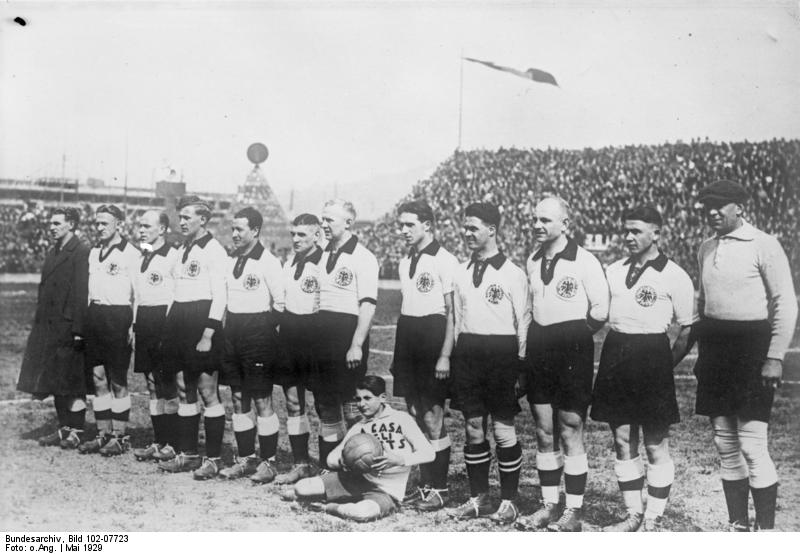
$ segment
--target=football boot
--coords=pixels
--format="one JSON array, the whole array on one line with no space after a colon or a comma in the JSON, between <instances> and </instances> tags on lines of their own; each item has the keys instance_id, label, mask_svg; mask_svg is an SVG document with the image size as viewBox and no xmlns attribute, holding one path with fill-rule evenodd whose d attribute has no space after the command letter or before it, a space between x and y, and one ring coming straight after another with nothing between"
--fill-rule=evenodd
<instances>
[{"instance_id":1,"label":"football boot","mask_svg":"<svg viewBox=\"0 0 800 554\"><path fill-rule=\"evenodd\" d=\"M91 440L85 442L78 446L78 452L82 454L91 454L96 453L111 440L112 436L111 434L101 433Z\"/></svg>"},{"instance_id":2,"label":"football boot","mask_svg":"<svg viewBox=\"0 0 800 554\"><path fill-rule=\"evenodd\" d=\"M38 439L38 444L43 447L50 446L59 446L62 440L64 440L68 436L70 429L65 426L58 429L54 432L50 434L44 436Z\"/></svg>"},{"instance_id":3,"label":"football boot","mask_svg":"<svg viewBox=\"0 0 800 554\"><path fill-rule=\"evenodd\" d=\"M259 484L267 484L273 482L277 475L277 471L272 463L268 460L264 460L259 464L255 473L250 476L250 480Z\"/></svg>"},{"instance_id":4,"label":"football boot","mask_svg":"<svg viewBox=\"0 0 800 554\"><path fill-rule=\"evenodd\" d=\"M69 429L69 434L65 438L61 440L60 447L65 450L73 450L78 448L82 441L83 430L77 429Z\"/></svg>"},{"instance_id":5,"label":"football boot","mask_svg":"<svg viewBox=\"0 0 800 554\"><path fill-rule=\"evenodd\" d=\"M582 513L582 508L572 508L566 507L558 520L548 525L547 530L551 532L581 532L582 528L582 523L581 519Z\"/></svg>"},{"instance_id":6,"label":"football boot","mask_svg":"<svg viewBox=\"0 0 800 554\"><path fill-rule=\"evenodd\" d=\"M560 513L559 505L554 503L544 503L541 507L532 514L523 518L519 518L516 522L516 527L520 530L526 530L526 531L542 529L546 527L551 523L557 520Z\"/></svg>"},{"instance_id":7,"label":"football boot","mask_svg":"<svg viewBox=\"0 0 800 554\"><path fill-rule=\"evenodd\" d=\"M133 450L133 455L137 461L151 461L156 459L155 454L161 449L160 445L156 443L153 443L144 448L137 448Z\"/></svg>"},{"instance_id":8,"label":"football boot","mask_svg":"<svg viewBox=\"0 0 800 554\"><path fill-rule=\"evenodd\" d=\"M316 473L311 465L307 463L299 463L301 464L296 464L286 473L280 474L275 477L274 484L283 485L293 484L302 479L315 476Z\"/></svg>"},{"instance_id":9,"label":"football boot","mask_svg":"<svg viewBox=\"0 0 800 554\"><path fill-rule=\"evenodd\" d=\"M489 519L495 523L505 525L510 525L516 520L519 514L518 509L513 500L503 499L498 509L488 517Z\"/></svg>"},{"instance_id":10,"label":"football boot","mask_svg":"<svg viewBox=\"0 0 800 554\"><path fill-rule=\"evenodd\" d=\"M644 515L640 513L629 510L625 519L614 524L606 526L602 528L602 532L635 532L640 528Z\"/></svg>"},{"instance_id":11,"label":"football boot","mask_svg":"<svg viewBox=\"0 0 800 554\"><path fill-rule=\"evenodd\" d=\"M207 480L216 477L219 473L222 462L221 458L217 457L204 457L201 466L193 472L193 478L196 480Z\"/></svg>"},{"instance_id":12,"label":"football boot","mask_svg":"<svg viewBox=\"0 0 800 554\"><path fill-rule=\"evenodd\" d=\"M176 451L171 445L167 444L155 453L153 455L153 459L159 462L164 461L168 461L174 459L177 455Z\"/></svg>"},{"instance_id":13,"label":"football boot","mask_svg":"<svg viewBox=\"0 0 800 554\"><path fill-rule=\"evenodd\" d=\"M415 488L414 491L404 496L402 503L405 506L412 506L419 502L427 497L428 492L430 489L429 485L425 484L420 487Z\"/></svg>"},{"instance_id":14,"label":"football boot","mask_svg":"<svg viewBox=\"0 0 800 554\"><path fill-rule=\"evenodd\" d=\"M252 456L248 456L243 458L237 458L232 466L223 469L219 471L219 477L227 479L236 479L252 475L256 472L260 462L259 458Z\"/></svg>"},{"instance_id":15,"label":"football boot","mask_svg":"<svg viewBox=\"0 0 800 554\"><path fill-rule=\"evenodd\" d=\"M425 497L418 500L413 506L415 508L420 511L429 512L440 510L448 503L449 499L448 489L443 489L427 488Z\"/></svg>"},{"instance_id":16,"label":"football boot","mask_svg":"<svg viewBox=\"0 0 800 554\"><path fill-rule=\"evenodd\" d=\"M173 459L159 462L158 468L169 473L175 473L193 471L201 467L202 461L201 457L197 454L192 454L178 453Z\"/></svg>"},{"instance_id":17,"label":"football boot","mask_svg":"<svg viewBox=\"0 0 800 554\"><path fill-rule=\"evenodd\" d=\"M731 532L751 532L750 526L748 521L743 521L737 520L730 523L729 530Z\"/></svg>"},{"instance_id":18,"label":"football boot","mask_svg":"<svg viewBox=\"0 0 800 554\"><path fill-rule=\"evenodd\" d=\"M128 451L130 445L129 440L129 436L125 435L120 435L118 436L113 436L99 451L100 454L105 457L118 456Z\"/></svg>"},{"instance_id":19,"label":"football boot","mask_svg":"<svg viewBox=\"0 0 800 554\"><path fill-rule=\"evenodd\" d=\"M661 523L662 517L656 517L654 518L645 518L642 525L639 530L642 532L660 532L662 529Z\"/></svg>"},{"instance_id":20,"label":"football boot","mask_svg":"<svg viewBox=\"0 0 800 554\"><path fill-rule=\"evenodd\" d=\"M480 518L490 514L494 511L491 501L487 493L480 493L478 496L470 498L460 506L454 509L450 514L452 518L464 520Z\"/></svg>"}]
</instances>

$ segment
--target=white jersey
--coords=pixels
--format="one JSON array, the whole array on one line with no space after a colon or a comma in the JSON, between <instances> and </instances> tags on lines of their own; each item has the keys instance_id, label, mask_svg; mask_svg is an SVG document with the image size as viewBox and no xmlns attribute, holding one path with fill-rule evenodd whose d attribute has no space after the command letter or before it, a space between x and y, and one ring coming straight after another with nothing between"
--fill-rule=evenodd
<instances>
[{"instance_id":1,"label":"white jersey","mask_svg":"<svg viewBox=\"0 0 800 554\"><path fill-rule=\"evenodd\" d=\"M526 356L527 331L531 320L530 298L526 276L520 268L507 259L501 252L488 259L477 262L473 259L460 265L454 278L455 335L466 333L482 335L517 335L520 359Z\"/></svg>"},{"instance_id":2,"label":"white jersey","mask_svg":"<svg viewBox=\"0 0 800 554\"><path fill-rule=\"evenodd\" d=\"M354 315L358 316L360 304L366 302L377 304L379 266L376 257L359 243L357 238L354 234L337 252L332 251L332 241L324 251L320 263L319 279L320 287L320 310Z\"/></svg>"},{"instance_id":3,"label":"white jersey","mask_svg":"<svg viewBox=\"0 0 800 554\"><path fill-rule=\"evenodd\" d=\"M411 252L399 261L399 271L402 296L401 315L420 317L434 314L446 315L444 297L453 291L453 283L454 275L458 267L458 260L435 240L418 253Z\"/></svg>"},{"instance_id":4,"label":"white jersey","mask_svg":"<svg viewBox=\"0 0 800 554\"><path fill-rule=\"evenodd\" d=\"M287 260L283 267L283 276L285 292L285 311L298 315L316 314L319 310L320 287L319 283L320 263L322 256L322 249L316 245L312 250L305 255Z\"/></svg>"},{"instance_id":5,"label":"white jersey","mask_svg":"<svg viewBox=\"0 0 800 554\"><path fill-rule=\"evenodd\" d=\"M282 312L284 308L284 287L281 265L277 258L265 250L262 243L258 242L245 256L237 256L235 251L229 258L225 274L225 279L227 291L227 308L230 313L257 313L273 311Z\"/></svg>"},{"instance_id":6,"label":"white jersey","mask_svg":"<svg viewBox=\"0 0 800 554\"><path fill-rule=\"evenodd\" d=\"M166 242L157 250L149 253L142 252L137 273L137 283L136 287L137 297L137 306L162 306L171 304L174 292L174 269L178 262L178 250Z\"/></svg>"},{"instance_id":7,"label":"white jersey","mask_svg":"<svg viewBox=\"0 0 800 554\"><path fill-rule=\"evenodd\" d=\"M597 258L570 239L565 248L547 263L544 257L544 249L540 248L530 256L527 262L527 270L533 304L533 319L538 325L545 326L565 322L591 319L600 324L608 320L609 294L607 281L601 265Z\"/></svg>"},{"instance_id":8,"label":"white jersey","mask_svg":"<svg viewBox=\"0 0 800 554\"><path fill-rule=\"evenodd\" d=\"M92 248L89 255L89 273L88 292L89 302L102 305L113 306L131 306L135 296L139 257L139 251L124 238L103 253L100 247Z\"/></svg>"},{"instance_id":9,"label":"white jersey","mask_svg":"<svg viewBox=\"0 0 800 554\"><path fill-rule=\"evenodd\" d=\"M365 479L373 483L385 492L401 502L404 496L408 479L412 465L428 463L434 460L435 454L433 447L418 426L414 418L407 413L396 410L385 404L382 412L374 418L356 423L347 433L342 441L328 456L329 465L336 467L341 458L343 449L349 438L360 433L369 433L376 437L381 443L384 449L399 455L405 461L403 466L386 469L379 475L368 473L363 475Z\"/></svg>"},{"instance_id":10,"label":"white jersey","mask_svg":"<svg viewBox=\"0 0 800 554\"><path fill-rule=\"evenodd\" d=\"M225 270L228 264L228 257L227 253L220 243L207 232L204 236L190 244L183 244L178 250L178 263L175 268L175 288L174 301L179 302L189 302L201 300L211 300L211 305L208 318L215 321L218 325L222 318L226 304Z\"/></svg>"},{"instance_id":11,"label":"white jersey","mask_svg":"<svg viewBox=\"0 0 800 554\"><path fill-rule=\"evenodd\" d=\"M607 268L607 275L611 296L609 314L609 325L614 331L631 334L656 334L665 333L673 319L681 326L691 325L694 320L694 289L691 279L685 271L661 253L658 257L647 262L637 271L631 259L619 260Z\"/></svg>"}]
</instances>

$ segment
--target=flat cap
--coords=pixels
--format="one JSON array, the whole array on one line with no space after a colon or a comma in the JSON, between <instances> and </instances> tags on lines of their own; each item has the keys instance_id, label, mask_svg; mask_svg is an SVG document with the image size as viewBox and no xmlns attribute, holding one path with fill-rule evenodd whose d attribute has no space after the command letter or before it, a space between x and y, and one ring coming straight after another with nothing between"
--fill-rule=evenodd
<instances>
[{"instance_id":1,"label":"flat cap","mask_svg":"<svg viewBox=\"0 0 800 554\"><path fill-rule=\"evenodd\" d=\"M741 185L735 182L727 180L721 180L710 184L702 189L698 195L698 201L702 203L716 202L744 204L750 197L749 192Z\"/></svg>"}]
</instances>

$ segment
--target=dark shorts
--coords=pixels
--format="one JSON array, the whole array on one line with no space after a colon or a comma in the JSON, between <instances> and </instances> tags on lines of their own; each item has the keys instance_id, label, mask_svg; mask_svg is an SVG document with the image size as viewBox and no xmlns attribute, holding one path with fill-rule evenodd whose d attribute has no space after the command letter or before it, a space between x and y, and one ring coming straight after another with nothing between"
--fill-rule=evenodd
<instances>
[{"instance_id":1,"label":"dark shorts","mask_svg":"<svg viewBox=\"0 0 800 554\"><path fill-rule=\"evenodd\" d=\"M518 342L516 336L496 335L479 335L462 333L459 337L454 351L452 371L453 383L453 399L450 407L461 411L466 419L488 415L500 419L512 419L521 411L515 391L515 385L519 377Z\"/></svg>"},{"instance_id":2,"label":"dark shorts","mask_svg":"<svg viewBox=\"0 0 800 554\"><path fill-rule=\"evenodd\" d=\"M118 385L127 386L127 374L130 366L131 356L131 348L129 342L129 331L133 320L132 308L128 306L107 306L94 303L89 305L85 338L85 364L88 371L97 366L104 366L109 380Z\"/></svg>"},{"instance_id":3,"label":"dark shorts","mask_svg":"<svg viewBox=\"0 0 800 554\"><path fill-rule=\"evenodd\" d=\"M448 397L451 379L435 379L435 369L445 337L447 320L444 315L431 315L423 317L402 316L398 318L393 362L391 372L394 377L393 396L406 397L413 399L428 398L442 405Z\"/></svg>"},{"instance_id":4,"label":"dark shorts","mask_svg":"<svg viewBox=\"0 0 800 554\"><path fill-rule=\"evenodd\" d=\"M557 410L578 412L584 419L592 398L592 387L594 368L594 344L592 334L584 321L580 320L542 326L532 323L528 331L527 344L527 357L529 361L528 386L528 401L533 404L550 404Z\"/></svg>"},{"instance_id":5,"label":"dark shorts","mask_svg":"<svg viewBox=\"0 0 800 554\"><path fill-rule=\"evenodd\" d=\"M277 337L275 316L271 312L249 313L229 313L226 317L220 383L246 392L264 394L271 393L273 386L272 372L277 360Z\"/></svg>"},{"instance_id":6,"label":"dark shorts","mask_svg":"<svg viewBox=\"0 0 800 554\"><path fill-rule=\"evenodd\" d=\"M693 330L698 341L699 356L694 369L698 382L696 405L696 413L710 417L725 416L737 416L743 419L769 422L774 396L774 389L762 386L761 369L766 359L771 338L771 327L768 321L728 321L704 319L696 323Z\"/></svg>"},{"instance_id":7,"label":"dark shorts","mask_svg":"<svg viewBox=\"0 0 800 554\"><path fill-rule=\"evenodd\" d=\"M322 311L317 314L314 350L317 363L312 372L309 381L309 387L317 398L323 397L331 401L343 402L352 400L357 382L367 374L369 348L369 336L365 339L362 349L362 362L357 369L348 369L346 362L346 354L352 342L358 319L355 315Z\"/></svg>"},{"instance_id":8,"label":"dark shorts","mask_svg":"<svg viewBox=\"0 0 800 554\"><path fill-rule=\"evenodd\" d=\"M591 413L592 419L609 423L613 425L630 424L664 427L680 421L675 391L670 344L666 334L626 334L610 331L603 345L599 370L595 381Z\"/></svg>"},{"instance_id":9,"label":"dark shorts","mask_svg":"<svg viewBox=\"0 0 800 554\"><path fill-rule=\"evenodd\" d=\"M211 299L187 302L173 302L166 320L162 350L165 371L172 373L184 372L194 376L204 373L211 374L218 370L220 366L223 342L222 329L217 329L213 335L211 349L207 352L198 352L196 348L207 325Z\"/></svg>"},{"instance_id":10,"label":"dark shorts","mask_svg":"<svg viewBox=\"0 0 800 554\"><path fill-rule=\"evenodd\" d=\"M135 345L134 372L139 373L150 373L160 376L163 365L163 359L161 351L161 346L166 319L167 305L161 306L139 306L137 310L135 329L136 339Z\"/></svg>"},{"instance_id":11,"label":"dark shorts","mask_svg":"<svg viewBox=\"0 0 800 554\"><path fill-rule=\"evenodd\" d=\"M351 472L331 472L321 476L325 489L326 501L333 503L355 503L365 499L375 502L380 508L379 519L392 514L399 508L398 502L390 495L362 476Z\"/></svg>"},{"instance_id":12,"label":"dark shorts","mask_svg":"<svg viewBox=\"0 0 800 554\"><path fill-rule=\"evenodd\" d=\"M300 315L285 311L280 317L279 354L280 359L275 369L274 376L275 383L282 386L301 386L306 387L310 376L315 367L315 360L313 344L316 327L316 314Z\"/></svg>"}]
</instances>

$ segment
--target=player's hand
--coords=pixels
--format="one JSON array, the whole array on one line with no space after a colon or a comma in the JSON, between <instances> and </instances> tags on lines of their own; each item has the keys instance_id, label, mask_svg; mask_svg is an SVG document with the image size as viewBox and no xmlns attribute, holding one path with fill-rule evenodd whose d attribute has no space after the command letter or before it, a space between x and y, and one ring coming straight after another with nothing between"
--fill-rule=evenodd
<instances>
[{"instance_id":1,"label":"player's hand","mask_svg":"<svg viewBox=\"0 0 800 554\"><path fill-rule=\"evenodd\" d=\"M524 366L525 362L524 360L518 360L518 364L520 367L520 369L517 380L515 384L515 394L517 399L524 397L527 393L528 385L528 377L527 370Z\"/></svg>"},{"instance_id":2,"label":"player's hand","mask_svg":"<svg viewBox=\"0 0 800 554\"><path fill-rule=\"evenodd\" d=\"M782 373L783 369L782 365L782 361L775 359L767 359L763 364L761 372L762 383L764 387L775 389L780 388L782 381Z\"/></svg>"},{"instance_id":3,"label":"player's hand","mask_svg":"<svg viewBox=\"0 0 800 554\"><path fill-rule=\"evenodd\" d=\"M384 455L376 457L371 469L372 473L380 474L381 472L393 467L400 467L404 466L404 460L400 455L390 451L385 451Z\"/></svg>"},{"instance_id":4,"label":"player's hand","mask_svg":"<svg viewBox=\"0 0 800 554\"><path fill-rule=\"evenodd\" d=\"M131 327L128 331L128 342L129 346L133 349L135 349L135 333L133 327Z\"/></svg>"},{"instance_id":5,"label":"player's hand","mask_svg":"<svg viewBox=\"0 0 800 554\"><path fill-rule=\"evenodd\" d=\"M440 356L436 364L435 369L435 378L439 380L444 380L450 377L450 357Z\"/></svg>"},{"instance_id":6,"label":"player's hand","mask_svg":"<svg viewBox=\"0 0 800 554\"><path fill-rule=\"evenodd\" d=\"M206 329L203 334L201 339L198 343L196 347L196 351L205 353L211 350L212 343L213 331Z\"/></svg>"},{"instance_id":7,"label":"player's hand","mask_svg":"<svg viewBox=\"0 0 800 554\"><path fill-rule=\"evenodd\" d=\"M351 345L346 354L346 364L349 369L356 369L360 366L362 359L363 355L362 348L359 346Z\"/></svg>"}]
</instances>

